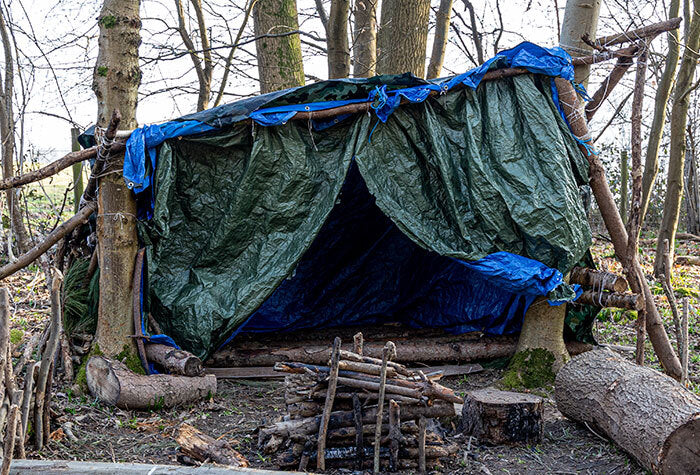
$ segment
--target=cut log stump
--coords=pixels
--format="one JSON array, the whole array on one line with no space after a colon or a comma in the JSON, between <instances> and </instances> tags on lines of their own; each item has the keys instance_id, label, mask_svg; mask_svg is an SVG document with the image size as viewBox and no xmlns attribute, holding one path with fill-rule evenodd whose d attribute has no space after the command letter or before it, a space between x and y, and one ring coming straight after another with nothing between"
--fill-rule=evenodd
<instances>
[{"instance_id":1,"label":"cut log stump","mask_svg":"<svg viewBox=\"0 0 700 475\"><path fill-rule=\"evenodd\" d=\"M189 424L183 423L180 427L176 439L182 452L194 459L202 462L209 461L219 464L235 467L248 467L248 462L241 454L231 447L229 443L223 440L217 440L203 433Z\"/></svg>"},{"instance_id":2,"label":"cut log stump","mask_svg":"<svg viewBox=\"0 0 700 475\"><path fill-rule=\"evenodd\" d=\"M217 386L216 376L208 375L201 377L194 377L167 375L140 375L133 372L120 362L99 356L93 356L88 362L86 369L87 384L91 393L103 403L125 409L141 409L168 408L200 400L215 395Z\"/></svg>"},{"instance_id":3,"label":"cut log stump","mask_svg":"<svg viewBox=\"0 0 700 475\"><path fill-rule=\"evenodd\" d=\"M203 374L203 368L202 361L197 357L191 353L168 346L159 344L148 344L146 347L146 354L148 361L152 362L159 365L170 373L173 374L188 376L199 376Z\"/></svg>"},{"instance_id":4,"label":"cut log stump","mask_svg":"<svg viewBox=\"0 0 700 475\"><path fill-rule=\"evenodd\" d=\"M480 442L494 445L523 443L528 444L536 444L541 441L543 433L543 401L541 397L529 394L501 391L491 388L486 388L468 392L465 398L462 415L462 426L465 434L475 436Z\"/></svg>"},{"instance_id":5,"label":"cut log stump","mask_svg":"<svg viewBox=\"0 0 700 475\"><path fill-rule=\"evenodd\" d=\"M667 474L698 473L700 465L700 397L688 391L673 379L649 368L631 364L607 348L588 352L575 358L561 369L557 376L555 384L555 397L558 408L566 417L587 424L608 437L633 457L645 468L655 473Z\"/></svg>"}]
</instances>

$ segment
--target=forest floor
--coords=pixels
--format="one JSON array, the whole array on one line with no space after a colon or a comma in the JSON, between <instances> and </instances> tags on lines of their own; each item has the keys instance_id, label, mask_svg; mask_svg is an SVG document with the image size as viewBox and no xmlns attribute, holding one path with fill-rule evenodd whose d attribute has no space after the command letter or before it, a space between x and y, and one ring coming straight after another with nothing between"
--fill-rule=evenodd
<instances>
[{"instance_id":1,"label":"forest floor","mask_svg":"<svg viewBox=\"0 0 700 475\"><path fill-rule=\"evenodd\" d=\"M212 400L177 409L148 412L128 411L103 406L87 395L78 396L59 380L52 408L54 414L52 441L41 453L28 451L29 458L60 459L177 464L177 447L174 436L180 423L187 422L213 437L226 440L247 457L252 467L275 469L274 459L257 451L257 427L280 416L284 412L283 387L281 380L220 380L217 394ZM587 428L566 419L556 410L550 387L532 392L546 396L544 441L536 446L505 447L486 447L458 435L454 436L461 448L457 457L444 460L433 470L442 473L636 474L645 472L611 443ZM51 311L42 270L33 267L6 279L13 300L12 330L14 346L17 352L30 335L42 329ZM624 346L635 346L635 315L629 312L607 309L599 315L594 331L598 342ZM691 305L699 309L700 266L676 266L673 284L678 297L688 296ZM491 367L482 372L460 377L444 378L443 383L461 394L471 389L488 386L498 381L503 370ZM690 359L691 389L700 393L700 320L696 312L690 312ZM598 239L593 251L599 267L620 273L620 266L614 259L610 245ZM675 335L668 303L659 284L653 283L652 288L670 336L675 346ZM700 255L700 244L684 242L678 245L677 255ZM651 274L652 242L643 240L643 260L647 273ZM659 368L651 346L647 343L647 365ZM59 426L70 421L76 440L71 441ZM622 355L632 359L634 354L623 350ZM329 346L333 336L329 330Z\"/></svg>"}]
</instances>

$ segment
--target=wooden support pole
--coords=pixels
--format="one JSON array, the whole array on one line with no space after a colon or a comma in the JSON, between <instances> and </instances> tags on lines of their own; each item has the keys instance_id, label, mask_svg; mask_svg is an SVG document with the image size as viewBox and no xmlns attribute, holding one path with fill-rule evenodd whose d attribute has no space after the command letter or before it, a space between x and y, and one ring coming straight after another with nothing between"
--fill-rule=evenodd
<instances>
[{"instance_id":1,"label":"wooden support pole","mask_svg":"<svg viewBox=\"0 0 700 475\"><path fill-rule=\"evenodd\" d=\"M74 216L57 227L40 242L27 252L19 257L15 262L7 264L0 268L0 280L5 278L26 267L51 248L56 243L70 232L87 221L90 216L97 208L97 204L93 202L88 204Z\"/></svg>"},{"instance_id":2,"label":"wooden support pole","mask_svg":"<svg viewBox=\"0 0 700 475\"><path fill-rule=\"evenodd\" d=\"M387 363L395 353L395 345L391 342L387 342L383 349L382 358L382 369L380 377L380 381L378 391L378 396L377 417L375 429L374 450L373 473L378 474L380 470L379 459L381 443L381 433L383 414L383 410L385 391Z\"/></svg>"},{"instance_id":3,"label":"wooden support pole","mask_svg":"<svg viewBox=\"0 0 700 475\"><path fill-rule=\"evenodd\" d=\"M74 213L78 212L81 198L84 190L82 173L83 167L82 162L72 164L73 183ZM71 144L72 152L76 152L80 151L80 145L78 141L78 138L80 134L80 129L76 128L71 128Z\"/></svg>"},{"instance_id":4,"label":"wooden support pole","mask_svg":"<svg viewBox=\"0 0 700 475\"><path fill-rule=\"evenodd\" d=\"M418 442L418 454L419 474L426 474L426 458L425 449L427 425L427 421L425 417L421 415L418 420L419 429Z\"/></svg>"},{"instance_id":5,"label":"wooden support pole","mask_svg":"<svg viewBox=\"0 0 700 475\"><path fill-rule=\"evenodd\" d=\"M634 42L656 36L664 32L678 29L683 18L677 17L668 20L625 32L599 38L595 40L595 45L599 47L607 47L629 42Z\"/></svg>"},{"instance_id":6,"label":"wooden support pole","mask_svg":"<svg viewBox=\"0 0 700 475\"><path fill-rule=\"evenodd\" d=\"M362 406L357 393L353 393L353 414L355 426L355 444L357 460L356 469L361 470L364 464L364 440L363 442L364 430L362 416Z\"/></svg>"},{"instance_id":7,"label":"wooden support pole","mask_svg":"<svg viewBox=\"0 0 700 475\"><path fill-rule=\"evenodd\" d=\"M644 308L644 302L638 294L625 293L627 294L609 292L589 291L584 291L576 301L576 303L598 306L605 308L610 307L615 308L619 308L638 311Z\"/></svg>"},{"instance_id":8,"label":"wooden support pole","mask_svg":"<svg viewBox=\"0 0 700 475\"><path fill-rule=\"evenodd\" d=\"M330 371L328 383L328 387L318 435L317 448L317 469L321 470L325 470L325 456L326 436L328 428L329 420L333 405L338 379L341 339L337 336L334 340L330 364Z\"/></svg>"},{"instance_id":9,"label":"wooden support pole","mask_svg":"<svg viewBox=\"0 0 700 475\"><path fill-rule=\"evenodd\" d=\"M608 272L604 271L579 267L574 267L570 275L570 283L579 284L586 287L592 287L597 290L601 289L621 293L628 290L628 284L624 277Z\"/></svg>"},{"instance_id":10,"label":"wooden support pole","mask_svg":"<svg viewBox=\"0 0 700 475\"><path fill-rule=\"evenodd\" d=\"M616 86L625 74L629 68L634 62L632 57L628 56L621 56L618 60L610 74L603 82L599 88L594 94L591 101L586 104L585 110L587 120L590 121L594 115Z\"/></svg>"},{"instance_id":11,"label":"wooden support pole","mask_svg":"<svg viewBox=\"0 0 700 475\"><path fill-rule=\"evenodd\" d=\"M681 378L681 367L680 362L672 347L667 335L642 269L637 259L634 259L630 267L626 269L627 279L633 292L644 295L646 310L646 328L653 346L661 364L668 374L677 379ZM597 155L588 151L583 145L578 145L588 160L590 185L607 229L613 242L615 251L619 259L624 259L627 253L628 236L607 181L604 168ZM555 78L555 83L559 93L560 103L575 136L586 139L589 135L588 127L584 118L579 112L579 101L577 93L569 82L561 78Z\"/></svg>"},{"instance_id":12,"label":"wooden support pole","mask_svg":"<svg viewBox=\"0 0 700 475\"><path fill-rule=\"evenodd\" d=\"M400 406L395 400L391 399L389 402L389 429L390 451L389 471L393 472L397 470L398 466L399 446L400 446L401 434L400 426L401 422L400 411Z\"/></svg>"}]
</instances>

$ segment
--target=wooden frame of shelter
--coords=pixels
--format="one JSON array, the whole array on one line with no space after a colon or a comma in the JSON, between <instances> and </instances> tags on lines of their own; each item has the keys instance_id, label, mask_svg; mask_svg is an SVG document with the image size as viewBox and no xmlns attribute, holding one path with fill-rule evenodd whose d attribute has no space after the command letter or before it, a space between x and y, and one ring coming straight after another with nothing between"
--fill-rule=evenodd
<instances>
[{"instance_id":1,"label":"wooden frame of shelter","mask_svg":"<svg viewBox=\"0 0 700 475\"><path fill-rule=\"evenodd\" d=\"M573 58L574 66L589 65L617 58L616 66L584 109L572 84L561 78L554 78L561 105L573 133L579 140L581 152L586 156L590 167L589 171L590 185L630 287L644 304L640 306L637 337L638 361L643 361L643 346L645 329L666 373L677 379L681 379L681 364L671 345L637 256L637 243L640 225L641 181L641 155L640 116L644 82L645 60L637 61L637 75L633 103L632 128L632 156L633 196L631 214L627 227L622 220L605 176L605 170L597 154L588 144L591 140L587 123L621 78L634 62L634 58L646 58L648 43L661 33L678 28L681 18L676 18L656 24L587 42L596 51L593 55ZM110 158L124 153L126 133L117 133L120 117L116 110L103 139L99 145L80 151L70 153L58 160L35 171L0 181L0 191L25 185L51 176L75 163L90 159L96 159L89 182L83 195L80 211L47 235L45 239L15 261L0 268L0 280L29 265L62 239L56 259L61 263L65 255L72 231L85 222L97 207L96 201L98 177L105 170ZM290 120L324 119L341 115L367 112L372 105L369 101L313 112L298 112ZM490 81L530 73L521 67L488 71L482 81ZM633 45L614 50L609 48L630 42ZM94 271L96 258L90 266Z\"/></svg>"}]
</instances>

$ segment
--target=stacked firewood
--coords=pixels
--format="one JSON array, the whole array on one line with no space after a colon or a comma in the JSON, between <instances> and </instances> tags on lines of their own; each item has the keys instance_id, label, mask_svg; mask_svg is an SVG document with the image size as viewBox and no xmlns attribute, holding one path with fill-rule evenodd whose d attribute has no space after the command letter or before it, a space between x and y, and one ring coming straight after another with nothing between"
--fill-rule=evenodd
<instances>
[{"instance_id":1,"label":"stacked firewood","mask_svg":"<svg viewBox=\"0 0 700 475\"><path fill-rule=\"evenodd\" d=\"M362 333L355 336L353 351L342 350L340 338L335 339L328 365L324 366L293 362L280 362L275 365L275 370L288 373L285 380L287 415L284 420L262 427L259 433L259 446L264 453L278 453L277 463L282 467L293 467L303 471L311 464L321 471L328 467L344 467L358 469L373 468L374 473L384 470L418 469L425 473L426 466L439 458L454 455L458 447L445 441L440 427L435 418L456 416L464 399L435 381L442 375L413 371L391 360L396 353L395 345L391 342L386 343L381 359L364 356Z\"/></svg>"},{"instance_id":2,"label":"stacked firewood","mask_svg":"<svg viewBox=\"0 0 700 475\"><path fill-rule=\"evenodd\" d=\"M0 404L0 430L3 436L3 444L0 448L2 459L0 470L1 475L9 474L10 464L13 457L25 458L25 444L28 438L28 430L30 423L34 433L34 445L37 450L42 450L43 446L48 443L50 434L50 414L51 390L55 363L59 348L62 330L60 296L63 276L54 268L51 286L51 300L52 312L50 322L43 333L38 333L28 341L15 363L12 358L12 344L10 340L10 317L11 311L9 293L6 288L0 288L0 384L2 400ZM33 358L35 350L39 356Z\"/></svg>"},{"instance_id":3,"label":"stacked firewood","mask_svg":"<svg viewBox=\"0 0 700 475\"><path fill-rule=\"evenodd\" d=\"M578 284L585 288L583 293L576 301L576 303L599 306L600 307L610 307L621 308L631 310L639 310L643 308L644 302L642 298L637 294L627 292L629 287L627 280L623 277L609 272L579 267L575 267L571 272L570 277L570 282L574 284Z\"/></svg>"}]
</instances>

